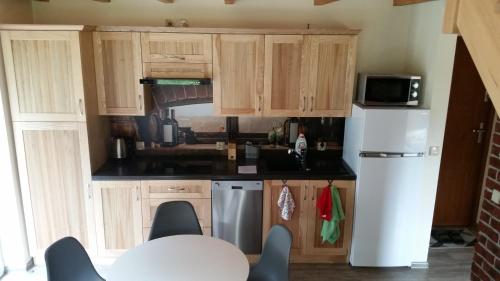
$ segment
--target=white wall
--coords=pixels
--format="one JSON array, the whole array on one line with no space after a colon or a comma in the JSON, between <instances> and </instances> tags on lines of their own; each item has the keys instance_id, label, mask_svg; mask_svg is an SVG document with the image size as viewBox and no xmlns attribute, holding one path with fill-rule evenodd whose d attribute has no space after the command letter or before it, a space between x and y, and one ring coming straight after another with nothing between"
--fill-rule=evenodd
<instances>
[{"instance_id":1,"label":"white wall","mask_svg":"<svg viewBox=\"0 0 500 281\"><path fill-rule=\"evenodd\" d=\"M445 1L433 1L415 6L414 14L410 32L409 50L409 58L407 62L407 71L421 73L424 78L424 95L423 103L425 107L430 108L430 126L428 138L428 147L433 146L442 147L444 135L455 52L457 35L444 35L441 31L444 13ZM433 156L426 155L425 169L420 204L421 204L420 223L418 223L418 240L415 247L417 253L415 262L423 262L427 260L429 237L432 225L433 214L441 159L441 155Z\"/></svg>"},{"instance_id":2,"label":"white wall","mask_svg":"<svg viewBox=\"0 0 500 281\"><path fill-rule=\"evenodd\" d=\"M155 0L115 0L108 4L87 0L76 1L60 0L52 0L48 2L33 2L34 19L35 23L81 24L98 25L138 25L161 26L165 25L165 19L176 19L183 18L188 19L190 26L199 27L255 27L306 28L308 23L313 27L347 27L357 29L362 29L359 46L358 69L364 71L401 72L404 68L404 62L406 54L409 23L410 25L412 6L399 7L392 7L392 0L343 0L323 6L313 6L313 0L241 0L232 5L225 5L223 0L178 0L173 4L165 4Z\"/></svg>"},{"instance_id":3,"label":"white wall","mask_svg":"<svg viewBox=\"0 0 500 281\"><path fill-rule=\"evenodd\" d=\"M9 269L20 269L25 268L30 257L28 250L25 226L18 180L16 160L14 150L14 145L11 122L9 113L8 98L3 65L3 57L0 50L0 153L1 157L0 162L0 177L1 181L0 190L0 240L2 243L2 251L5 264ZM27 0L0 0L0 23L31 23L31 1Z\"/></svg>"}]
</instances>

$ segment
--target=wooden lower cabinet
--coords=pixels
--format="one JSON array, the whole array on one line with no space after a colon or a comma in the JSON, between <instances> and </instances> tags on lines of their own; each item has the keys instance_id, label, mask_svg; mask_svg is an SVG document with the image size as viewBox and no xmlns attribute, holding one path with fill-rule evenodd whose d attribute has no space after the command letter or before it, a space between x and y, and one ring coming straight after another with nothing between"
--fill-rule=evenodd
<instances>
[{"instance_id":1,"label":"wooden lower cabinet","mask_svg":"<svg viewBox=\"0 0 500 281\"><path fill-rule=\"evenodd\" d=\"M155 180L151 181L141 181L142 196L143 232L145 241L148 239L150 230L153 222L154 216L159 205L165 202L176 201L187 201L191 203L194 208L204 235L211 236L211 180Z\"/></svg>"},{"instance_id":2,"label":"wooden lower cabinet","mask_svg":"<svg viewBox=\"0 0 500 281\"><path fill-rule=\"evenodd\" d=\"M66 236L72 236L79 240L86 249L92 253L95 247L94 226L92 211L92 197L90 193L90 166L86 124L81 122L14 122L15 138L18 166L29 245L31 255L35 257L35 261L43 260L43 254L47 247L57 240Z\"/></svg>"},{"instance_id":3,"label":"wooden lower cabinet","mask_svg":"<svg viewBox=\"0 0 500 281\"><path fill-rule=\"evenodd\" d=\"M143 241L143 235L140 184L140 181L99 181L94 183L93 187L95 202L95 215L97 239L97 254L101 257L117 257L129 249L141 244Z\"/></svg>"},{"instance_id":4,"label":"wooden lower cabinet","mask_svg":"<svg viewBox=\"0 0 500 281\"><path fill-rule=\"evenodd\" d=\"M312 181L286 181L292 193L296 206L291 221L284 221L280 216L280 210L277 204L281 188L283 185L283 180L270 180L265 182L264 195L264 217L263 234L265 239L271 227L276 224L281 224L285 226L292 232L293 238L291 256L291 262L343 263L348 261L351 242L354 204L355 181L335 181L333 182L339 191L343 209L345 214L345 219L340 223L341 232L341 236L335 244L322 243L321 233L322 223L323 220L319 218L319 213L316 207L316 203L318 196L322 193L322 188L328 185L328 181L324 180Z\"/></svg>"}]
</instances>

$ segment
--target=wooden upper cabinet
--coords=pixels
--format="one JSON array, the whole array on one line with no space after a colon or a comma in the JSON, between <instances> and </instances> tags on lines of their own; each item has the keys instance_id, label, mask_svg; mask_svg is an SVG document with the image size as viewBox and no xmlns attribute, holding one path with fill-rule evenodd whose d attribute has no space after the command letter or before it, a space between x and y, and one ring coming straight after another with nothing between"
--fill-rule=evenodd
<instances>
[{"instance_id":1,"label":"wooden upper cabinet","mask_svg":"<svg viewBox=\"0 0 500 281\"><path fill-rule=\"evenodd\" d=\"M13 121L85 121L85 107L79 39L79 33L75 31L1 31L3 53Z\"/></svg>"},{"instance_id":2,"label":"wooden upper cabinet","mask_svg":"<svg viewBox=\"0 0 500 281\"><path fill-rule=\"evenodd\" d=\"M93 191L95 200L94 208L96 223L97 245L98 256L116 257L123 253L127 250L143 243L143 239L140 181L100 181L94 183Z\"/></svg>"},{"instance_id":3,"label":"wooden upper cabinet","mask_svg":"<svg viewBox=\"0 0 500 281\"><path fill-rule=\"evenodd\" d=\"M354 87L356 56L356 49L357 37L353 36L337 35L312 35L306 37L309 44L308 53L308 64L307 109L304 115L313 117L330 116L336 117L351 116L352 98Z\"/></svg>"},{"instance_id":4,"label":"wooden upper cabinet","mask_svg":"<svg viewBox=\"0 0 500 281\"><path fill-rule=\"evenodd\" d=\"M146 106L143 87L139 82L142 77L141 48L140 41L140 33L132 32L94 32L93 36L98 102L99 114L104 115L145 115L145 104Z\"/></svg>"},{"instance_id":5,"label":"wooden upper cabinet","mask_svg":"<svg viewBox=\"0 0 500 281\"><path fill-rule=\"evenodd\" d=\"M222 35L218 34L214 36L213 56L214 60L213 67L213 100L215 109L217 115L255 116L262 116L263 108L264 51L264 35Z\"/></svg>"},{"instance_id":6,"label":"wooden upper cabinet","mask_svg":"<svg viewBox=\"0 0 500 281\"><path fill-rule=\"evenodd\" d=\"M79 240L86 249L94 249L95 234L92 211L92 199L90 191L90 177L91 177L87 136L87 129L84 122L14 122L14 129L20 181L30 250L31 254L38 258L42 257L46 248L56 241L66 236L72 236Z\"/></svg>"},{"instance_id":7,"label":"wooden upper cabinet","mask_svg":"<svg viewBox=\"0 0 500 281\"><path fill-rule=\"evenodd\" d=\"M144 77L163 78L212 78L212 34L190 34L168 33L142 33L141 36Z\"/></svg>"},{"instance_id":8,"label":"wooden upper cabinet","mask_svg":"<svg viewBox=\"0 0 500 281\"><path fill-rule=\"evenodd\" d=\"M212 39L211 34L193 34L171 33L142 33L142 50L143 62L162 63L212 63Z\"/></svg>"},{"instance_id":9,"label":"wooden upper cabinet","mask_svg":"<svg viewBox=\"0 0 500 281\"><path fill-rule=\"evenodd\" d=\"M300 35L267 35L265 38L265 59L264 82L264 116L300 116L306 112L306 95L305 91L306 81L305 47L304 36Z\"/></svg>"}]
</instances>

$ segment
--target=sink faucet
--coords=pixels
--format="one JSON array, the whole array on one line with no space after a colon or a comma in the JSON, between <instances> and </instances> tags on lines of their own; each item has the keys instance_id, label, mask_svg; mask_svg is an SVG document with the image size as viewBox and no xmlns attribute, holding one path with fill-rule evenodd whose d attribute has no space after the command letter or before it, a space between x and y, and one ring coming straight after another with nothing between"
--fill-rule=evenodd
<instances>
[{"instance_id":1,"label":"sink faucet","mask_svg":"<svg viewBox=\"0 0 500 281\"><path fill-rule=\"evenodd\" d=\"M306 156L307 150L305 149L301 149L299 154L298 152L291 148L289 149L288 150L288 154L294 156L294 157L300 165L302 170L307 170L306 165Z\"/></svg>"}]
</instances>

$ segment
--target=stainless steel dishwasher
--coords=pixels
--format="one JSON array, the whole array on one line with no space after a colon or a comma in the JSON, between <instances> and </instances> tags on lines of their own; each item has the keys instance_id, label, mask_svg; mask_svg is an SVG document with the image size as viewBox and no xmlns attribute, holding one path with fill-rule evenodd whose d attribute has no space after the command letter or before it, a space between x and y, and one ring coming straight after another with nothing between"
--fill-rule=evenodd
<instances>
[{"instance_id":1,"label":"stainless steel dishwasher","mask_svg":"<svg viewBox=\"0 0 500 281\"><path fill-rule=\"evenodd\" d=\"M263 181L212 181L212 228L213 236L229 242L237 246L246 254L260 254L262 245L262 217Z\"/></svg>"}]
</instances>

